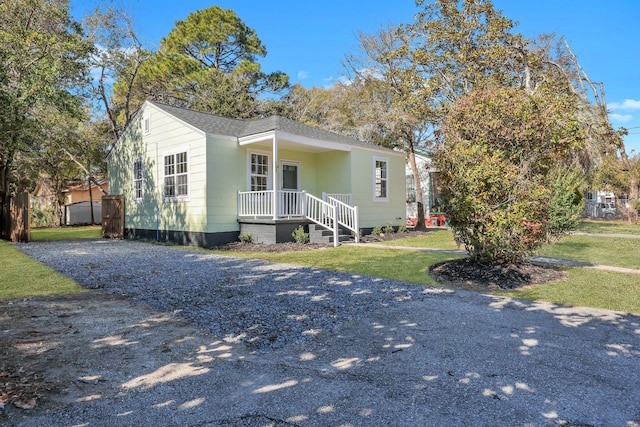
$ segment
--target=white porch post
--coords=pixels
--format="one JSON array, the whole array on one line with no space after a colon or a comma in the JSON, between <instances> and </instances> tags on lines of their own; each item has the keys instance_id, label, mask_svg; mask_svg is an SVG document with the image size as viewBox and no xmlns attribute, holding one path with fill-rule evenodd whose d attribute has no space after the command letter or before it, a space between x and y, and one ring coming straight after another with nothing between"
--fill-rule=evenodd
<instances>
[{"instance_id":1,"label":"white porch post","mask_svg":"<svg viewBox=\"0 0 640 427\"><path fill-rule=\"evenodd\" d=\"M272 147L273 153L272 157L273 161L272 170L272 180L273 198L272 202L273 210L273 219L276 221L279 215L278 208L279 208L278 197L278 143L277 136L274 134L272 142Z\"/></svg>"}]
</instances>

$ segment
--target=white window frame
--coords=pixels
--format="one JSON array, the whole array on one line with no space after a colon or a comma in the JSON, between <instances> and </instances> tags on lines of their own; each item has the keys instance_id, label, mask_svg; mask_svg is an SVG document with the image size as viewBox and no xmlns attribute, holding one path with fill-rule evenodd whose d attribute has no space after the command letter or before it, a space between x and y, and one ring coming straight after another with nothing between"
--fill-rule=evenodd
<instances>
[{"instance_id":1,"label":"white window frame","mask_svg":"<svg viewBox=\"0 0 640 427\"><path fill-rule=\"evenodd\" d=\"M247 151L247 191L268 191L272 189L272 174L271 153L266 151L255 150ZM254 155L266 156L266 160L267 174L252 174L252 156ZM266 177L267 183L267 188L263 190L252 190L252 177L255 176Z\"/></svg>"},{"instance_id":2,"label":"white window frame","mask_svg":"<svg viewBox=\"0 0 640 427\"><path fill-rule=\"evenodd\" d=\"M291 160L280 160L280 180L279 184L280 190L284 190L283 186L284 182L284 165L296 166L296 177L297 189L287 189L290 191L300 191L301 186L300 179L300 162Z\"/></svg>"},{"instance_id":3,"label":"white window frame","mask_svg":"<svg viewBox=\"0 0 640 427\"><path fill-rule=\"evenodd\" d=\"M133 200L138 203L143 202L144 198L144 164L143 157L138 157L134 159L132 170L133 168ZM136 172L138 172L136 165L139 164L140 177L136 177ZM137 184L139 184L139 188L138 189ZM138 190L140 195L138 196Z\"/></svg>"},{"instance_id":4,"label":"white window frame","mask_svg":"<svg viewBox=\"0 0 640 427\"><path fill-rule=\"evenodd\" d=\"M163 174L162 185L162 189L163 199L166 201L183 201L189 199L191 183L190 182L190 173L191 169L190 162L190 154L188 148L183 148L170 151L164 152L162 156L162 170ZM183 176L186 178L186 182L182 185L186 185L186 194L177 194L177 186L178 188L177 178ZM184 163L186 167L186 171L182 172L177 171L178 166L177 157L182 154L186 154L186 158ZM166 188L167 188L166 181L170 177L174 177L174 195L167 195ZM172 157L174 161L173 166L173 173L167 174L167 166L165 162L167 157Z\"/></svg>"},{"instance_id":5,"label":"white window frame","mask_svg":"<svg viewBox=\"0 0 640 427\"><path fill-rule=\"evenodd\" d=\"M390 167L389 159L384 157L373 157L373 163L372 161L373 171L372 175L373 181L373 202L389 202L389 165ZM386 175L385 177L378 177L378 162L384 162ZM378 183L380 180L380 183L385 182L385 196L378 196Z\"/></svg>"}]
</instances>

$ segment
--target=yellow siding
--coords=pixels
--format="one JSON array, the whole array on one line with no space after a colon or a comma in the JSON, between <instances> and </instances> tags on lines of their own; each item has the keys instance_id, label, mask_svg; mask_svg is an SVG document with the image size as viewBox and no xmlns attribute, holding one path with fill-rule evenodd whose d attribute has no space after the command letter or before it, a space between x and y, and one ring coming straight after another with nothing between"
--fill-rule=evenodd
<instances>
[{"instance_id":1,"label":"yellow siding","mask_svg":"<svg viewBox=\"0 0 640 427\"><path fill-rule=\"evenodd\" d=\"M159 229L178 230L204 231L206 223L206 176L205 171L206 159L205 137L203 133L185 125L150 105L146 104L144 108L135 116L131 126L127 130L120 141L116 145L109 157L109 181L112 194L125 194L126 215L125 222L127 228L155 229L159 220ZM189 195L187 200L175 201L164 200L162 195L164 154L188 151ZM143 156L144 168L144 196L142 202L133 201L133 165L135 158ZM142 127L142 121L147 115L150 119L150 133L144 134Z\"/></svg>"},{"instance_id":2,"label":"yellow siding","mask_svg":"<svg viewBox=\"0 0 640 427\"><path fill-rule=\"evenodd\" d=\"M350 178L352 183L353 204L359 206L360 228L369 228L390 223L394 225L405 225L405 163L403 154L377 152L359 149L354 149L351 154L352 173ZM389 162L388 179L388 201L374 201L374 161L376 157L385 159Z\"/></svg>"},{"instance_id":3,"label":"yellow siding","mask_svg":"<svg viewBox=\"0 0 640 427\"><path fill-rule=\"evenodd\" d=\"M237 220L237 191L244 191L244 177L245 163L243 151L238 145L236 141L209 138L207 142L207 181L208 185L206 189L207 199L207 232L238 231L239 227Z\"/></svg>"},{"instance_id":4,"label":"yellow siding","mask_svg":"<svg viewBox=\"0 0 640 427\"><path fill-rule=\"evenodd\" d=\"M352 192L351 173L351 152L336 151L320 153L316 156L317 162L317 182L316 186L320 194L318 196L320 197L322 192L347 194Z\"/></svg>"}]
</instances>

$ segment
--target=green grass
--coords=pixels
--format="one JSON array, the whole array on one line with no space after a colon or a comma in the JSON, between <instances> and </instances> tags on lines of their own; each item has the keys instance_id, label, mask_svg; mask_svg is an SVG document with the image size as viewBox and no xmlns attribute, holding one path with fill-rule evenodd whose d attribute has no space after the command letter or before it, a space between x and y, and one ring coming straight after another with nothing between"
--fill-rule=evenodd
<instances>
[{"instance_id":1,"label":"green grass","mask_svg":"<svg viewBox=\"0 0 640 427\"><path fill-rule=\"evenodd\" d=\"M74 281L27 256L16 248L12 243L0 240L0 270L2 274L2 280L0 280L0 299L26 298L27 297L84 292L82 288Z\"/></svg>"},{"instance_id":2,"label":"green grass","mask_svg":"<svg viewBox=\"0 0 640 427\"><path fill-rule=\"evenodd\" d=\"M544 246L537 254L547 257L586 262L596 264L628 268L640 269L640 239L630 238L607 237L576 235L571 235L565 237L561 240L552 244ZM638 280L640 283L640 276Z\"/></svg>"},{"instance_id":3,"label":"green grass","mask_svg":"<svg viewBox=\"0 0 640 427\"><path fill-rule=\"evenodd\" d=\"M576 267L567 268L568 277L563 281L532 286L518 290L497 293L501 295L521 299L543 301L558 304L574 306L591 307L640 314L640 275L636 275L601 271Z\"/></svg>"},{"instance_id":4,"label":"green grass","mask_svg":"<svg viewBox=\"0 0 640 427\"><path fill-rule=\"evenodd\" d=\"M459 257L454 255L406 250L396 250L376 248L368 248L364 246L343 245L337 248L296 252L274 253L212 251L219 254L261 259L269 261L294 264L394 279L422 285L441 286L433 281L428 275L428 268L435 263ZM567 278L559 282L537 285L509 292L504 291L496 294L522 299L543 301L558 304L599 308L640 314L640 275L616 273L576 267L566 268L568 273Z\"/></svg>"},{"instance_id":5,"label":"green grass","mask_svg":"<svg viewBox=\"0 0 640 427\"><path fill-rule=\"evenodd\" d=\"M459 257L455 255L405 250L395 250L349 245L343 245L339 247L309 251L276 253L211 251L219 254L263 259L268 261L294 264L394 279L422 285L439 286L428 275L429 265ZM499 294L516 298L545 301L550 303L593 307L640 314L640 276L636 275L577 268L567 268L568 277L559 282L533 286ZM0 270L4 274L0 286L0 299L79 292L83 289L74 282L26 256L9 243L0 241ZM640 239L572 235L542 249L539 255L621 267L640 268ZM449 230L437 230L423 236L400 239L383 243L390 245L444 249L458 249ZM100 238L100 226L88 227L70 227L54 229L37 229L32 231L32 240L50 240ZM635 225L611 222L582 222L579 231L623 234L635 231Z\"/></svg>"},{"instance_id":6,"label":"green grass","mask_svg":"<svg viewBox=\"0 0 640 427\"><path fill-rule=\"evenodd\" d=\"M600 221L591 220L587 221L582 221L576 231L582 232L593 233L623 234L640 235L640 224L630 224L629 222L617 221Z\"/></svg>"},{"instance_id":7,"label":"green grass","mask_svg":"<svg viewBox=\"0 0 640 427\"><path fill-rule=\"evenodd\" d=\"M101 237L101 226L96 226L63 227L55 228L39 228L31 230L31 240L36 241L72 240L83 239L93 239Z\"/></svg>"},{"instance_id":8,"label":"green grass","mask_svg":"<svg viewBox=\"0 0 640 427\"><path fill-rule=\"evenodd\" d=\"M217 254L261 259L273 262L286 263L360 274L405 281L418 284L434 286L438 285L428 276L428 267L433 264L450 259L460 258L455 255L414 251L368 248L364 246L343 245L336 248L307 251L275 253L212 251Z\"/></svg>"},{"instance_id":9,"label":"green grass","mask_svg":"<svg viewBox=\"0 0 640 427\"><path fill-rule=\"evenodd\" d=\"M383 244L393 246L421 247L437 249L456 250L460 249L455 242L451 231L447 230L438 230L429 232L428 234L419 236L403 238L391 241L383 242Z\"/></svg>"}]
</instances>

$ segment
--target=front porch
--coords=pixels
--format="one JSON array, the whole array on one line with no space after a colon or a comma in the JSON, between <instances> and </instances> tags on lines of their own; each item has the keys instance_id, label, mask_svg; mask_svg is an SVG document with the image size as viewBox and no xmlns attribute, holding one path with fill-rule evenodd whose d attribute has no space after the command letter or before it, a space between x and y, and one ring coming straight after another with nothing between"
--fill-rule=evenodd
<instances>
[{"instance_id":1,"label":"front porch","mask_svg":"<svg viewBox=\"0 0 640 427\"><path fill-rule=\"evenodd\" d=\"M279 190L280 191L266 190L262 191L254 191L238 192L238 219L241 233L246 232L251 233L257 243L279 243L293 241L291 234L296 228L302 225L306 233L316 228L325 229L331 232L330 241L337 247L345 231L355 236L355 241L359 242L359 231L358 210L357 206L351 206L351 194L323 193L321 199L305 191ZM320 235L317 233L310 233L311 237Z\"/></svg>"}]
</instances>

